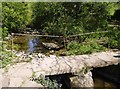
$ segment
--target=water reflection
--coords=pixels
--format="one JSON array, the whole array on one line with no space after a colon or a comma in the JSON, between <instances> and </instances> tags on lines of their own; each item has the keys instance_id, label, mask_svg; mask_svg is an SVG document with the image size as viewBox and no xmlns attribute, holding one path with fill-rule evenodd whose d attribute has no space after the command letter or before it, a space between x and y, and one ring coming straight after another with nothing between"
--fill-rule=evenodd
<instances>
[{"instance_id":1,"label":"water reflection","mask_svg":"<svg viewBox=\"0 0 120 89\"><path fill-rule=\"evenodd\" d=\"M33 36L14 36L13 39L13 49L18 51L31 52L37 52L46 53L50 51L50 50L47 49L43 47L44 46L40 43L43 42L51 41L49 40L41 37Z\"/></svg>"},{"instance_id":2,"label":"water reflection","mask_svg":"<svg viewBox=\"0 0 120 89\"><path fill-rule=\"evenodd\" d=\"M28 43L29 49L28 48L27 52L34 52L36 50L35 46L36 48L38 41L37 43L38 39L39 38L31 38L33 39L29 39Z\"/></svg>"},{"instance_id":3,"label":"water reflection","mask_svg":"<svg viewBox=\"0 0 120 89\"><path fill-rule=\"evenodd\" d=\"M36 46L37 48L39 44L38 44L40 40L39 37L34 37L30 36L32 37L28 36L15 36L13 39L13 45L17 45L17 51L22 51L29 52L33 52L37 50Z\"/></svg>"}]
</instances>

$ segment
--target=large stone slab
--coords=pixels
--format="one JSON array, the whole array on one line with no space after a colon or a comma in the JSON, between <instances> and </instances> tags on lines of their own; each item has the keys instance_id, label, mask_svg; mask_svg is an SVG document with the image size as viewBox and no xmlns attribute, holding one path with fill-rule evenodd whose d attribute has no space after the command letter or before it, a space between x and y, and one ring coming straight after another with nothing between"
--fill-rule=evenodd
<instances>
[{"instance_id":1,"label":"large stone slab","mask_svg":"<svg viewBox=\"0 0 120 89\"><path fill-rule=\"evenodd\" d=\"M42 85L37 83L34 81L33 81L28 80L24 82L21 86L22 87L35 87L35 89L44 88L43 87ZM38 87L39 88L37 88L37 87Z\"/></svg>"},{"instance_id":2,"label":"large stone slab","mask_svg":"<svg viewBox=\"0 0 120 89\"><path fill-rule=\"evenodd\" d=\"M21 78L25 79L31 77L32 75L32 71L33 73L32 69L32 65L29 63L24 62L20 63L16 63L16 64L9 67L8 71L8 75L12 78Z\"/></svg>"},{"instance_id":3,"label":"large stone slab","mask_svg":"<svg viewBox=\"0 0 120 89\"><path fill-rule=\"evenodd\" d=\"M42 57L38 57L32 56L32 61L28 62L24 62L16 63L7 67L8 69L4 76L3 75L2 76L3 72L0 72L0 87L5 86L15 87L26 86L30 86L29 83L34 86L35 83L28 81L33 74L33 73L38 76L43 75L56 75L70 73L76 74L78 75L77 77L79 84L79 86L83 87L90 86L92 87L93 83L92 81L91 72L89 72L86 74L81 74L84 68L89 67L87 68L96 67L102 67L117 64L115 63L120 63L120 57L114 57L115 52L99 52L101 53L96 53L89 55L85 55L67 56L53 56L47 57L49 56ZM3 85L2 82L5 82ZM39 86L38 84L37 86ZM88 80L90 81L87 81Z\"/></svg>"}]
</instances>

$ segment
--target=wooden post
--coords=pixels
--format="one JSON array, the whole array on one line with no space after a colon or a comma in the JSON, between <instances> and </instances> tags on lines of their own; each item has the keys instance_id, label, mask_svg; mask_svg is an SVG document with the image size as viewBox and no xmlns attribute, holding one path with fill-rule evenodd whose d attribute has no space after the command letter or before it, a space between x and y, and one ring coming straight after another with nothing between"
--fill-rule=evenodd
<instances>
[{"instance_id":1,"label":"wooden post","mask_svg":"<svg viewBox=\"0 0 120 89\"><path fill-rule=\"evenodd\" d=\"M108 40L107 38L108 42L108 50L110 47L110 32L108 35Z\"/></svg>"},{"instance_id":2,"label":"wooden post","mask_svg":"<svg viewBox=\"0 0 120 89\"><path fill-rule=\"evenodd\" d=\"M12 38L12 45L11 43L12 48L11 46L12 53L13 55L13 37L14 33L11 34L12 36L11 40Z\"/></svg>"},{"instance_id":3,"label":"wooden post","mask_svg":"<svg viewBox=\"0 0 120 89\"><path fill-rule=\"evenodd\" d=\"M63 38L64 42L63 40L64 44L65 49L66 47L66 37L64 36Z\"/></svg>"}]
</instances>

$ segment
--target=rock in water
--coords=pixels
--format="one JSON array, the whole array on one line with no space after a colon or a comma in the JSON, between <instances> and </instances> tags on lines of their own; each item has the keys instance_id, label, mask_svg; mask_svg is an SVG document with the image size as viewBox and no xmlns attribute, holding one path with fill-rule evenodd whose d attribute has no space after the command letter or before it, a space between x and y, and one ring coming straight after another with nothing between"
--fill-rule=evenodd
<instances>
[{"instance_id":1,"label":"rock in water","mask_svg":"<svg viewBox=\"0 0 120 89\"><path fill-rule=\"evenodd\" d=\"M57 44L53 43L48 43L42 42L42 44L44 47L52 50L53 49L59 49L63 47L64 46L58 46Z\"/></svg>"}]
</instances>

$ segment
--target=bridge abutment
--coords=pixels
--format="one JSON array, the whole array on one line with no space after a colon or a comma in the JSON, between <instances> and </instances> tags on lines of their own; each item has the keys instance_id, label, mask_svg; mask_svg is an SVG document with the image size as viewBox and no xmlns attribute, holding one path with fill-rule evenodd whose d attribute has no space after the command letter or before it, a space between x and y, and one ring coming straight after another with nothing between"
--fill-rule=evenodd
<instances>
[{"instance_id":1,"label":"bridge abutment","mask_svg":"<svg viewBox=\"0 0 120 89\"><path fill-rule=\"evenodd\" d=\"M94 82L92 76L92 72L90 71L89 70L86 74L82 73L81 73L76 76L70 78L71 82L73 87L83 88L87 87L92 88L94 87Z\"/></svg>"}]
</instances>

